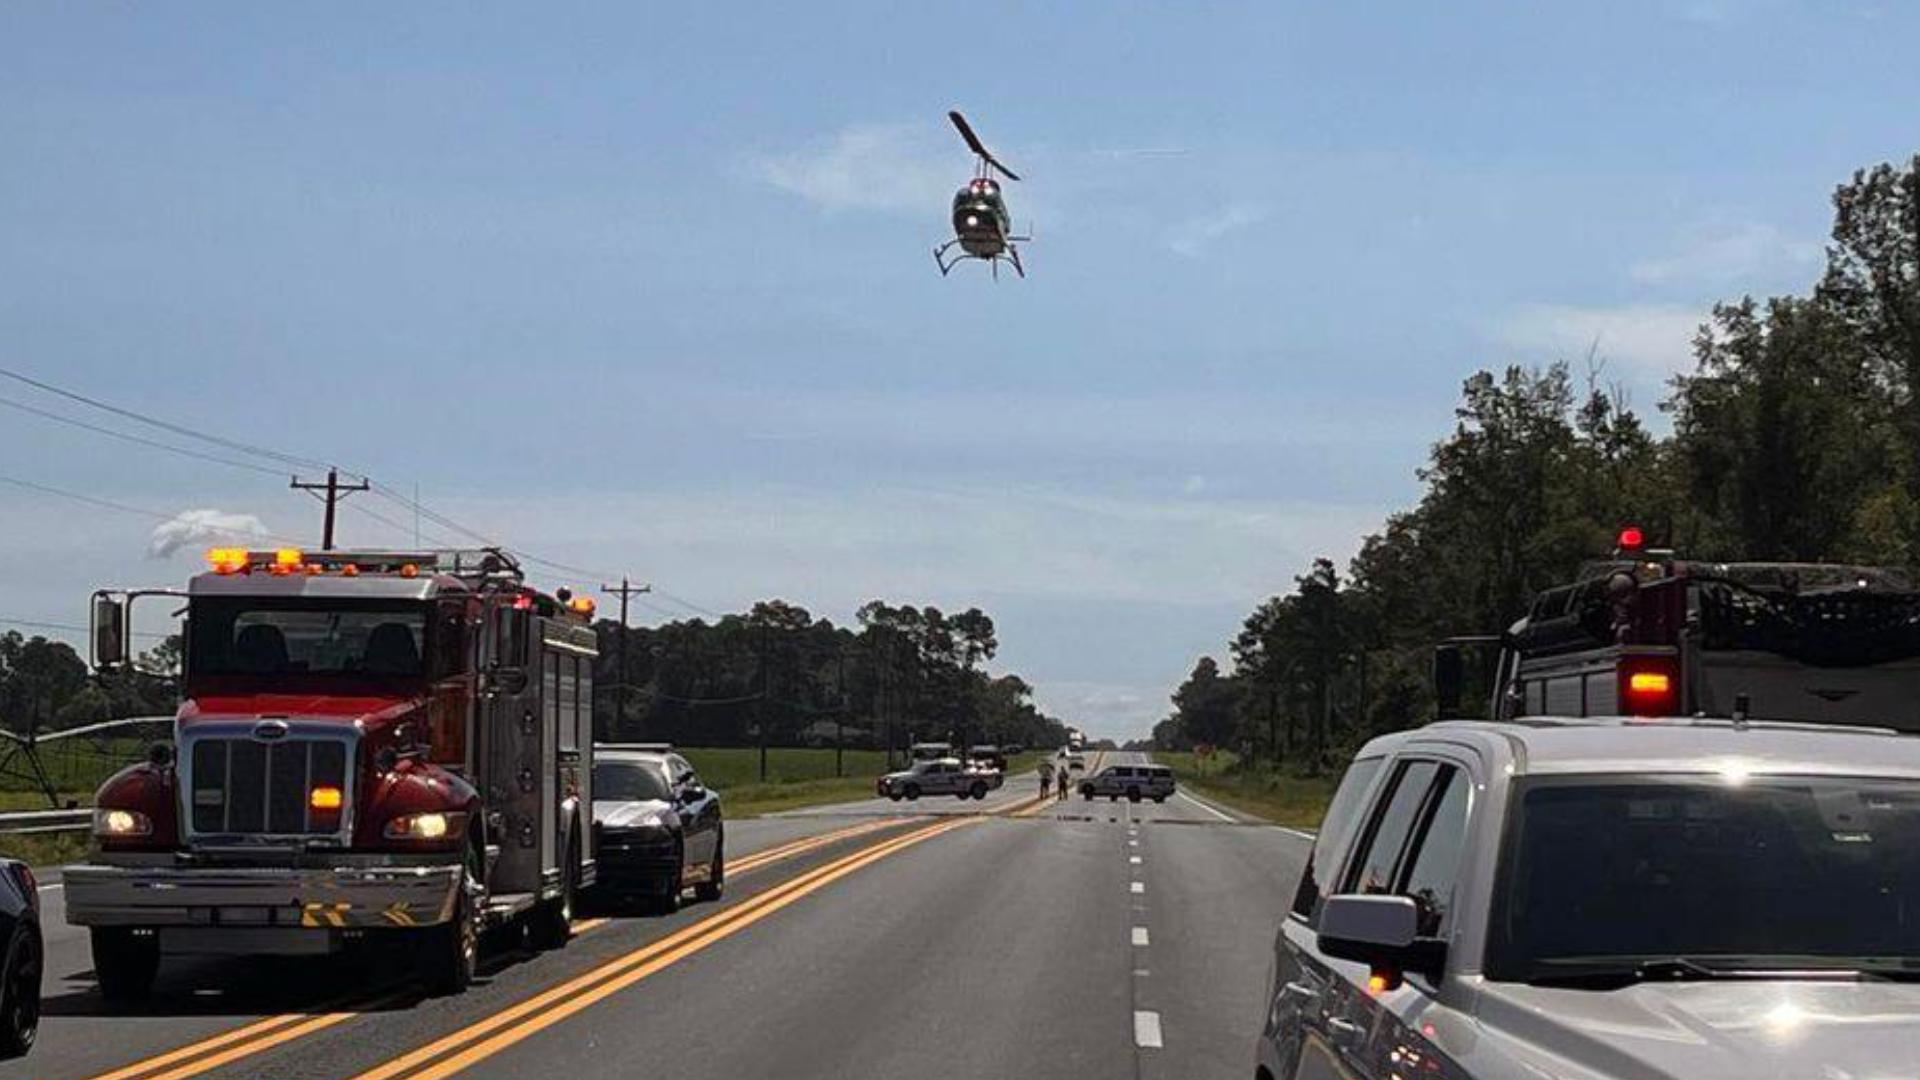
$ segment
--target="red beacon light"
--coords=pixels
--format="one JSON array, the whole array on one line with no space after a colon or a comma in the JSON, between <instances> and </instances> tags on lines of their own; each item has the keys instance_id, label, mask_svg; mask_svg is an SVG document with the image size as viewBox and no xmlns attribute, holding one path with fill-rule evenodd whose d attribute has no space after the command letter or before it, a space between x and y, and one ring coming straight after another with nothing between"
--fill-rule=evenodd
<instances>
[{"instance_id":1,"label":"red beacon light","mask_svg":"<svg viewBox=\"0 0 1920 1080\"><path fill-rule=\"evenodd\" d=\"M1645 539L1643 530L1638 525L1627 525L1619 531L1616 542L1617 550L1624 553L1638 554L1644 549Z\"/></svg>"}]
</instances>

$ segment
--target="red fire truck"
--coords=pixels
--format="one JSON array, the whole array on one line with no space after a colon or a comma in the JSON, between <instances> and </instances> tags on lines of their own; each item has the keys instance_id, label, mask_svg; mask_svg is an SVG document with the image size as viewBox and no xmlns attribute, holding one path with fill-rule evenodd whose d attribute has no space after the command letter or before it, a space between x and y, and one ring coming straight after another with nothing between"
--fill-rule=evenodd
<instances>
[{"instance_id":1,"label":"red fire truck","mask_svg":"<svg viewBox=\"0 0 1920 1080\"><path fill-rule=\"evenodd\" d=\"M1500 719L1530 716L1702 716L1866 725L1920 732L1920 594L1899 571L1864 566L1761 562L1709 563L1680 560L1671 550L1645 549L1641 529L1623 528L1613 558L1587 564L1575 582L1539 593L1524 616L1501 637L1457 638L1439 647L1435 659L1435 681L1441 716L1475 714ZM1476 667L1492 693L1485 714L1463 708Z\"/></svg>"},{"instance_id":2,"label":"red fire truck","mask_svg":"<svg viewBox=\"0 0 1920 1080\"><path fill-rule=\"evenodd\" d=\"M590 821L594 636L591 601L529 589L515 560L503 551L306 553L222 548L182 592L104 590L94 595L92 636L95 667L123 666L132 604L153 594L185 598L185 683L172 744L110 778L97 794L91 861L65 870L67 918L89 929L102 992L117 999L145 994L165 953L260 954L333 952L357 943L406 943L416 970L435 993L459 993L472 978L481 930L506 920L526 919L538 944L556 948L568 939L575 896L595 878Z\"/></svg>"}]
</instances>

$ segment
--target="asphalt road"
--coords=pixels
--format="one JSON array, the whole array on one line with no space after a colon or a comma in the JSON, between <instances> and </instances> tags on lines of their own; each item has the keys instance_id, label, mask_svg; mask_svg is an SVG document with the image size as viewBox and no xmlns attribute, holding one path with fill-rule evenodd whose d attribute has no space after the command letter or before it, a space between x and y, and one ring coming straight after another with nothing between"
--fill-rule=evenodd
<instances>
[{"instance_id":1,"label":"asphalt road","mask_svg":"<svg viewBox=\"0 0 1920 1080\"><path fill-rule=\"evenodd\" d=\"M728 824L730 878L727 899L664 917L592 912L567 949L537 955L508 940L492 941L481 980L462 997L423 1000L380 960L169 962L153 1000L135 1010L110 1008L95 994L85 936L63 925L58 887L45 891L49 932L47 1020L32 1056L0 1066L0 1077L182 1080L186 1077L385 1078L669 1075L677 1077L1093 1077L1249 1077L1273 935L1308 849L1301 833L1255 824L1181 794L1163 804L1070 800L1036 803L1037 780L1029 774L982 801L863 802Z\"/></svg>"}]
</instances>

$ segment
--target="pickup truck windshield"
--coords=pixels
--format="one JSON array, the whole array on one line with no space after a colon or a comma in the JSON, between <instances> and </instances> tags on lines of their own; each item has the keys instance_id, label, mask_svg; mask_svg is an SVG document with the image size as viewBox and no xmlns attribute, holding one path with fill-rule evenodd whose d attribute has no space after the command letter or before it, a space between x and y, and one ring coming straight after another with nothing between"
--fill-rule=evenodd
<instances>
[{"instance_id":1,"label":"pickup truck windshield","mask_svg":"<svg viewBox=\"0 0 1920 1080\"><path fill-rule=\"evenodd\" d=\"M1676 776L1615 781L1592 777L1535 779L1518 787L1492 909L1486 969L1489 978L1522 981L1561 976L1578 967L1658 957L1733 958L1743 967L1920 965L1920 804L1920 782L1849 778Z\"/></svg>"},{"instance_id":2,"label":"pickup truck windshield","mask_svg":"<svg viewBox=\"0 0 1920 1080\"><path fill-rule=\"evenodd\" d=\"M202 599L193 602L190 621L189 663L194 674L222 676L349 675L368 677L417 677L422 674L427 607L410 601L374 605L362 600L333 603L303 600L297 606L252 599Z\"/></svg>"}]
</instances>

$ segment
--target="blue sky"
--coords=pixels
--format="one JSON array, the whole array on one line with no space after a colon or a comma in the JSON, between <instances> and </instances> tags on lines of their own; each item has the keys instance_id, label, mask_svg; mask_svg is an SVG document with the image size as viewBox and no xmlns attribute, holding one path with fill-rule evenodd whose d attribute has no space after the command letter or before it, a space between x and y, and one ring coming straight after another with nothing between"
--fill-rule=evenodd
<instances>
[{"instance_id":1,"label":"blue sky","mask_svg":"<svg viewBox=\"0 0 1920 1080\"><path fill-rule=\"evenodd\" d=\"M1318 553L1345 558L1389 510L1410 502L1427 445L1447 431L1458 382L1477 366L1597 353L1648 410L1714 299L1804 288L1817 272L1831 188L1858 167L1913 153L1920 11L1894 3L1686 0L1614 4L638 5L7 5L0 15L0 363L156 415L367 471L477 529L569 564L635 575L703 608L780 595L841 621L865 598L985 606L1000 622L1003 664L1030 676L1048 707L1106 735L1143 733L1184 671ZM271 476L141 450L0 407L0 473L151 510L252 515L273 533L312 534L314 505ZM77 622L96 584L178 580L196 552L150 558L153 521L0 484L0 618ZM991 281L973 265L942 281L928 255L970 160L943 118L956 105L1021 175L1012 209L1034 232L1028 281ZM353 543L405 543L407 532L352 512L342 530ZM0 397L84 415L16 384ZM659 598L646 619L688 610Z\"/></svg>"}]
</instances>

